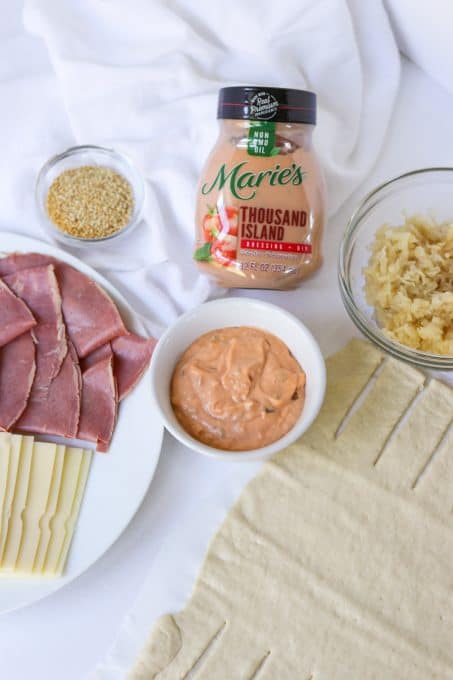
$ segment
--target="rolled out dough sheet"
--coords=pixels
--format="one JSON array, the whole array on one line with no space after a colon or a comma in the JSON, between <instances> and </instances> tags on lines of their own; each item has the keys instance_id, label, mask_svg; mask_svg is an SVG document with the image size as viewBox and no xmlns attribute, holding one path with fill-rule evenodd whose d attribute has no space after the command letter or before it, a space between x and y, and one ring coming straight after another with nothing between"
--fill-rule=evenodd
<instances>
[{"instance_id":1,"label":"rolled out dough sheet","mask_svg":"<svg viewBox=\"0 0 453 680\"><path fill-rule=\"evenodd\" d=\"M174 680L188 676L200 680L231 680L256 677L260 680L400 680L453 679L453 392L448 387L393 359L385 358L368 343L355 340L328 360L328 389L322 412L308 433L296 444L270 460L255 479L251 480L212 541L190 599L183 611L160 618L128 678L135 680Z\"/></svg>"}]
</instances>

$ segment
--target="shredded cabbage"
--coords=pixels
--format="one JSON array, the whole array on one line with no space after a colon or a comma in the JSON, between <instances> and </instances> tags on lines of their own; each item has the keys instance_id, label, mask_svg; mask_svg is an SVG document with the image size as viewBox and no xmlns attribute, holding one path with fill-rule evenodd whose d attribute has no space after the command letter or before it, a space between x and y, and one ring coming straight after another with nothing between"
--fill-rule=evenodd
<instances>
[{"instance_id":1,"label":"shredded cabbage","mask_svg":"<svg viewBox=\"0 0 453 680\"><path fill-rule=\"evenodd\" d=\"M411 348L442 355L453 355L453 222L439 224L425 216L414 216L406 219L404 226L395 227L385 224L378 230L371 248L372 253L368 265L364 270L367 302L375 308L376 318L387 336Z\"/></svg>"}]
</instances>

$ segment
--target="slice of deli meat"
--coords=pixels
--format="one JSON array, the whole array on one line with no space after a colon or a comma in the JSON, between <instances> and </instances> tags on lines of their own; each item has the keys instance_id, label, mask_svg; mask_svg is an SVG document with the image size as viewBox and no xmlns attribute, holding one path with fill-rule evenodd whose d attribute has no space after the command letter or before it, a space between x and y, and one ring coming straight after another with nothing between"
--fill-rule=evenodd
<instances>
[{"instance_id":1,"label":"slice of deli meat","mask_svg":"<svg viewBox=\"0 0 453 680\"><path fill-rule=\"evenodd\" d=\"M57 262L56 258L38 253L14 253L0 258L0 278L15 273L20 270L43 266Z\"/></svg>"},{"instance_id":2,"label":"slice of deli meat","mask_svg":"<svg viewBox=\"0 0 453 680\"><path fill-rule=\"evenodd\" d=\"M110 341L95 350L88 355L80 362L82 373L83 373L89 368L103 359L113 357L113 353Z\"/></svg>"},{"instance_id":3,"label":"slice of deli meat","mask_svg":"<svg viewBox=\"0 0 453 680\"><path fill-rule=\"evenodd\" d=\"M95 282L83 273L69 265L50 256L33 253L13 254L0 259L0 276L26 268L37 267L47 264L54 264L57 278L62 297L63 312L69 336L75 347L79 358L83 358L102 345L114 338L128 332L114 303L104 290Z\"/></svg>"},{"instance_id":4,"label":"slice of deli meat","mask_svg":"<svg viewBox=\"0 0 453 680\"><path fill-rule=\"evenodd\" d=\"M59 372L63 361L67 353L67 345L65 327L62 314L60 293L53 266L49 265L19 271L5 277L4 281L11 290L25 302L35 317L37 324L32 330L37 342L37 372L36 379L39 384L39 388L43 389L50 385L53 379Z\"/></svg>"},{"instance_id":5,"label":"slice of deli meat","mask_svg":"<svg viewBox=\"0 0 453 680\"><path fill-rule=\"evenodd\" d=\"M82 379L77 355L72 344L68 341L68 351L58 374L49 385L44 386L39 383L39 376L37 372L25 411L15 425L16 430L23 433L50 434L70 438L77 438L81 404L81 393Z\"/></svg>"},{"instance_id":6,"label":"slice of deli meat","mask_svg":"<svg viewBox=\"0 0 453 680\"><path fill-rule=\"evenodd\" d=\"M136 385L148 367L156 342L155 338L150 338L146 339L132 333L116 338L110 343L114 354L114 369L117 382L119 400L122 400Z\"/></svg>"},{"instance_id":7,"label":"slice of deli meat","mask_svg":"<svg viewBox=\"0 0 453 680\"><path fill-rule=\"evenodd\" d=\"M31 312L23 300L16 296L6 284L0 278L0 348L32 328L36 322Z\"/></svg>"},{"instance_id":8,"label":"slice of deli meat","mask_svg":"<svg viewBox=\"0 0 453 680\"><path fill-rule=\"evenodd\" d=\"M113 356L114 375L117 383L118 399L120 401L132 390L139 381L148 366L155 346L157 341L153 338L145 338L129 332L127 335L121 336L100 347L83 359L81 363L82 373L100 360Z\"/></svg>"},{"instance_id":9,"label":"slice of deli meat","mask_svg":"<svg viewBox=\"0 0 453 680\"><path fill-rule=\"evenodd\" d=\"M32 386L36 370L35 355L35 345L31 333L24 333L0 349L0 430L10 430L25 410Z\"/></svg>"},{"instance_id":10,"label":"slice of deli meat","mask_svg":"<svg viewBox=\"0 0 453 680\"><path fill-rule=\"evenodd\" d=\"M103 452L107 451L112 437L117 415L117 396L116 383L113 371L113 358L109 357L101 360L94 364L82 374L82 399L78 438L85 441L95 442L99 451Z\"/></svg>"},{"instance_id":11,"label":"slice of deli meat","mask_svg":"<svg viewBox=\"0 0 453 680\"><path fill-rule=\"evenodd\" d=\"M63 297L63 311L69 335L80 358L84 357L113 338L128 333L113 301L99 285L84 274L66 264L58 264L57 269L57 274Z\"/></svg>"}]
</instances>

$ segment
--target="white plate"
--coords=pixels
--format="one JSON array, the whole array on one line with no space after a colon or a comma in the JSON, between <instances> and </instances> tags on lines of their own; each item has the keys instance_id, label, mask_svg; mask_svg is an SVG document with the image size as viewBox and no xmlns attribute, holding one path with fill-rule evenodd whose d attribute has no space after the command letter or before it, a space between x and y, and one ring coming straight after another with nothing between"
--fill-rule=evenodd
<instances>
[{"instance_id":1,"label":"white plate","mask_svg":"<svg viewBox=\"0 0 453 680\"><path fill-rule=\"evenodd\" d=\"M58 590L88 569L114 543L130 522L144 498L154 474L161 448L163 435L163 424L152 404L149 369L132 393L121 403L115 432L108 454L94 453L84 499L66 568L62 577L50 580L0 578L0 613L26 606ZM145 329L124 298L107 280L81 261L53 246L30 238L0 232L0 253L16 251L45 253L66 261L99 283L117 304L128 329L146 336Z\"/></svg>"}]
</instances>

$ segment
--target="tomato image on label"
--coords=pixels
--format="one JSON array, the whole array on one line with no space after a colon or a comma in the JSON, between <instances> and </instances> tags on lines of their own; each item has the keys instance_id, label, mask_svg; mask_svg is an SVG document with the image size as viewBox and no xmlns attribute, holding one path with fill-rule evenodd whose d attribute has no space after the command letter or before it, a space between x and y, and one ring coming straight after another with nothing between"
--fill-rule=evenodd
<instances>
[{"instance_id":1,"label":"tomato image on label","mask_svg":"<svg viewBox=\"0 0 453 680\"><path fill-rule=\"evenodd\" d=\"M237 244L237 237L232 235L223 235L211 245L211 255L214 260L220 264L227 266L233 262L236 258Z\"/></svg>"},{"instance_id":2,"label":"tomato image on label","mask_svg":"<svg viewBox=\"0 0 453 680\"><path fill-rule=\"evenodd\" d=\"M238 208L231 206L217 208L217 206L207 206L207 212L203 219L203 234L206 242L214 241L220 233L235 235L238 233Z\"/></svg>"},{"instance_id":3,"label":"tomato image on label","mask_svg":"<svg viewBox=\"0 0 453 680\"><path fill-rule=\"evenodd\" d=\"M203 235L206 242L212 242L217 236L219 232L219 222L217 210L218 209L208 206L208 211L203 219Z\"/></svg>"},{"instance_id":4,"label":"tomato image on label","mask_svg":"<svg viewBox=\"0 0 453 680\"><path fill-rule=\"evenodd\" d=\"M238 227L239 216L237 207L231 206L222 206L220 207L207 205L207 209L202 221L202 234L204 241L203 245L196 250L194 254L194 259L200 261L214 261L224 266L228 266L236 257Z\"/></svg>"}]
</instances>

